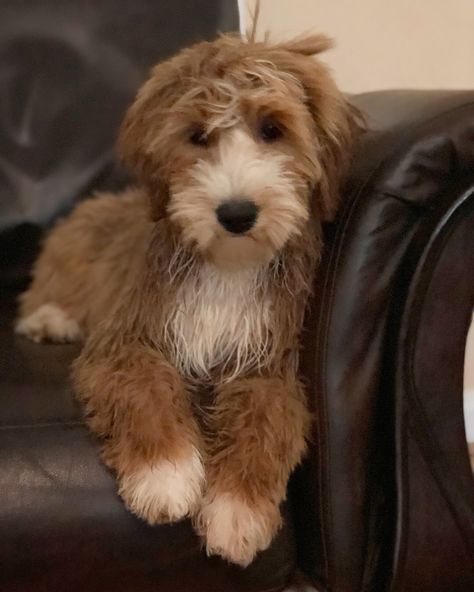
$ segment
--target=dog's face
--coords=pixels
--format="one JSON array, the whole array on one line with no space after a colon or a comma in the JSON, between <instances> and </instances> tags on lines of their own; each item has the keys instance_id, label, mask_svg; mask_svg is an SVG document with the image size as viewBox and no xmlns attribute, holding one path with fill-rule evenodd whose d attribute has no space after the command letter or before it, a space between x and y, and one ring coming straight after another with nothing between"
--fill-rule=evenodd
<instances>
[{"instance_id":1,"label":"dog's face","mask_svg":"<svg viewBox=\"0 0 474 592\"><path fill-rule=\"evenodd\" d=\"M290 241L299 239L312 218L326 220L332 217L337 203L338 185L349 159L351 146L356 130L352 109L334 84L325 67L311 56L327 48L329 44L326 38L317 36L284 44L248 43L234 37L225 36L212 43L202 43L157 66L139 93L123 124L120 142L123 155L149 190L154 219L165 217L184 245L197 250L205 258L220 267L233 269L258 265L271 260Z\"/></svg>"}]
</instances>

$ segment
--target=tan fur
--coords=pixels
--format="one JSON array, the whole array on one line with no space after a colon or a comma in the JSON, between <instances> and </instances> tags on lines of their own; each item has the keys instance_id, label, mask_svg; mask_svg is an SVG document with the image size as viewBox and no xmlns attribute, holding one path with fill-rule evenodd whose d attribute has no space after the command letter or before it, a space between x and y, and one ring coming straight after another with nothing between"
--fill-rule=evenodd
<instances>
[{"instance_id":1,"label":"tan fur","mask_svg":"<svg viewBox=\"0 0 474 592\"><path fill-rule=\"evenodd\" d=\"M91 429L103 439L104 460L117 473L120 493L131 510L151 523L191 516L209 551L245 566L268 545L281 524L279 505L284 498L288 476L303 455L310 421L297 373L299 341L306 301L321 250L321 222L333 218L339 201L339 188L358 130L355 114L322 63L311 57L330 46L325 36L313 36L275 45L224 36L213 42L201 43L158 65L140 90L123 123L119 144L124 158L137 175L138 186L117 196L100 195L83 203L50 233L34 271L33 284L22 297L18 331L35 339L69 340L86 335L85 346L73 369L75 389L84 406ZM223 200L250 199L260 208L256 225L243 235L232 235L219 224L215 211ZM282 133L274 142L263 139L261 129L270 120ZM211 407L199 407L202 393L211 393ZM191 140L196 134L207 142Z\"/></svg>"},{"instance_id":2,"label":"tan fur","mask_svg":"<svg viewBox=\"0 0 474 592\"><path fill-rule=\"evenodd\" d=\"M285 497L287 480L290 473L300 460L306 448L305 439L308 433L310 418L305 405L303 390L290 369L286 378L262 377L237 379L216 389L215 405L208 418L208 446L209 460L207 470L208 487L202 508L196 519L197 530L207 536L207 549L211 552L217 552L231 561L247 566L252 560L256 551L266 548L280 525L279 505ZM242 521L235 517L229 518L229 510L233 516L237 506L243 514Z\"/></svg>"},{"instance_id":3,"label":"tan fur","mask_svg":"<svg viewBox=\"0 0 474 592\"><path fill-rule=\"evenodd\" d=\"M149 242L153 226L147 215L145 192L137 189L129 189L119 196L104 194L85 201L75 208L73 216L59 222L46 239L41 255L35 266L33 285L20 298L22 319L34 313L44 304L56 304L70 317L78 323L83 331L89 333L107 316L120 300L120 295L135 282ZM54 339L54 335L45 333L42 337Z\"/></svg>"}]
</instances>

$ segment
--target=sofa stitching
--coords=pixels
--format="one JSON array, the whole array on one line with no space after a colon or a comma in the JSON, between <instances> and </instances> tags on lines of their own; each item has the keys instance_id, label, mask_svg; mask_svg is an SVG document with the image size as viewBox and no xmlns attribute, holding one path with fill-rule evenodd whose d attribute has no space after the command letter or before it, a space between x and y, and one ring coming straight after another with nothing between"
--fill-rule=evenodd
<instances>
[{"instance_id":1,"label":"sofa stitching","mask_svg":"<svg viewBox=\"0 0 474 592\"><path fill-rule=\"evenodd\" d=\"M407 137L407 133L394 144L392 151L369 171L362 182L351 192L354 196L345 212L343 211L340 224L336 230L336 234L333 241L337 246L336 250L330 253L324 284L324 288L329 285L326 310L330 312L324 324L324 335L321 370L322 384L326 385L327 369L327 345L329 337L328 327L330 326L337 281L337 271L339 267L344 243L350 227L354 212L362 199L364 191L378 171L391 159L402 146ZM454 108L447 109L415 126L415 130L422 129L443 118L447 115L474 106L474 101L469 101ZM329 438L326 438L326 457L330 459L330 449ZM332 523L333 517L331 508L326 507L326 514ZM326 433L329 433L329 426L327 420L327 413L324 418ZM326 486L328 493L331 489L330 477ZM326 391L323 387L323 396L326 397ZM328 477L331 471L327 470ZM321 501L321 506L325 502Z\"/></svg>"}]
</instances>

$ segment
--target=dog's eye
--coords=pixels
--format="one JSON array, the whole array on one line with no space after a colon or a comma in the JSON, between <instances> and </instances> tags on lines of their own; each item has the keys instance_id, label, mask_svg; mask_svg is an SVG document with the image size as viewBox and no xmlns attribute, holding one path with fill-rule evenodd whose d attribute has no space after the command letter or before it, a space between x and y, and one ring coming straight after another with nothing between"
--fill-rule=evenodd
<instances>
[{"instance_id":1,"label":"dog's eye","mask_svg":"<svg viewBox=\"0 0 474 592\"><path fill-rule=\"evenodd\" d=\"M207 146L209 143L209 137L205 130L201 128L197 128L192 131L189 137L189 141L194 145L199 146Z\"/></svg>"},{"instance_id":2,"label":"dog's eye","mask_svg":"<svg viewBox=\"0 0 474 592\"><path fill-rule=\"evenodd\" d=\"M268 143L273 142L282 137L283 133L282 129L272 120L264 120L261 125L259 130L260 136L262 140Z\"/></svg>"}]
</instances>

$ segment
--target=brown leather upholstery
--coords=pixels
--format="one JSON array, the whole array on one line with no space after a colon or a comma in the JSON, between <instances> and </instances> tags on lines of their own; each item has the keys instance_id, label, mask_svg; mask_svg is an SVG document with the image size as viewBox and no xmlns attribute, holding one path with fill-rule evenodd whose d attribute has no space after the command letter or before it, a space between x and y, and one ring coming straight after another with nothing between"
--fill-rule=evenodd
<instances>
[{"instance_id":1,"label":"brown leather upholstery","mask_svg":"<svg viewBox=\"0 0 474 592\"><path fill-rule=\"evenodd\" d=\"M474 297L474 92L437 92L393 91L356 96L353 101L367 113L373 130L361 145L346 192L344 211L335 227L328 229L327 249L318 279L314 305L308 323L304 364L311 387L311 397L318 420L312 456L294 480L301 561L319 582L330 590L341 592L390 589L394 591L467 592L474 584L474 485L469 465L462 413L462 384L464 349Z\"/></svg>"},{"instance_id":2,"label":"brown leather upholstery","mask_svg":"<svg viewBox=\"0 0 474 592\"><path fill-rule=\"evenodd\" d=\"M205 557L188 523L150 528L127 512L115 493L114 481L98 460L97 446L84 428L68 384L68 365L78 349L72 346L39 346L13 336L14 298L25 281L43 229L92 187L114 187L124 182L113 162L111 145L123 107L151 62L199 36L213 35L223 14L233 15L229 4L195 0L182 10L183 3L116 0L4 1L0 9L0 98L0 525L0 592L190 592L277 591L283 588L298 565L331 592L467 592L473 589L474 490L464 437L461 398L464 343L474 298L474 92L383 92L353 97L368 114L372 127L357 155L345 195L345 205L338 222L327 229L327 246L304 336L303 366L317 423L309 459L293 478L284 528L275 542L247 571ZM104 85L103 73L117 68ZM38 18L43 8L49 18Z\"/></svg>"}]
</instances>

